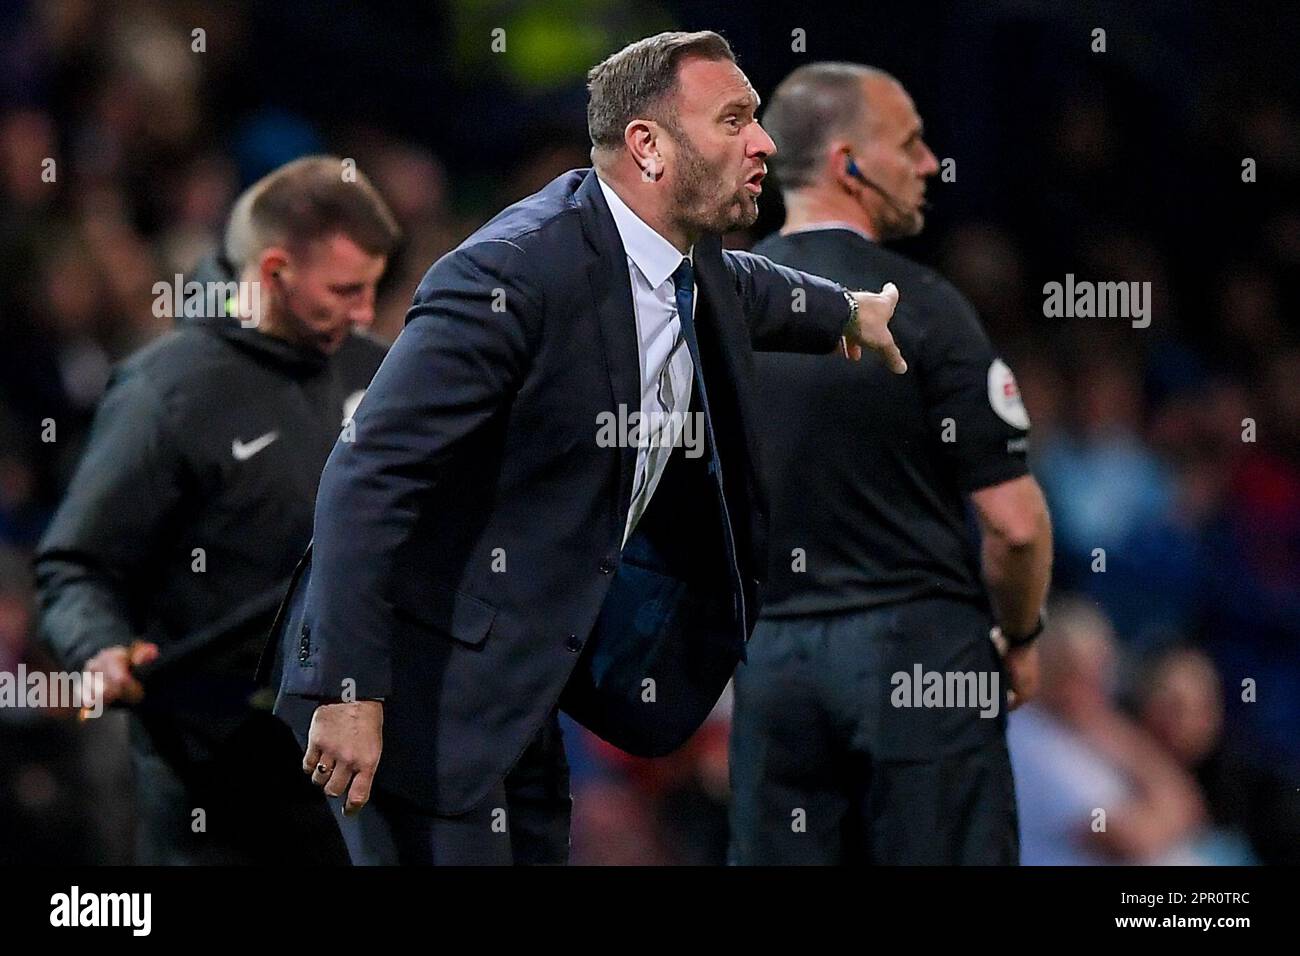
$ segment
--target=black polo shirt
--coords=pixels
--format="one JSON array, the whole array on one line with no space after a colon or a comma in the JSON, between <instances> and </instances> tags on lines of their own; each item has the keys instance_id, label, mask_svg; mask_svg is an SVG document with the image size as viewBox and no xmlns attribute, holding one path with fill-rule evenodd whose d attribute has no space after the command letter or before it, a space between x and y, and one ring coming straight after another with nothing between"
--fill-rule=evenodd
<instances>
[{"instance_id":1,"label":"black polo shirt","mask_svg":"<svg viewBox=\"0 0 1300 956\"><path fill-rule=\"evenodd\" d=\"M986 605L975 537L966 516L966 494L1025 475L1029 424L1011 371L997 355L969 302L935 271L885 249L852 229L831 227L766 238L753 250L780 263L835 280L852 289L877 290L890 280L898 286L901 299L890 327L910 368L897 377L868 355L855 364L839 356L756 353L764 414L762 424L763 463L771 498L771 559L762 615L775 617L842 612L941 594Z\"/></svg>"}]
</instances>

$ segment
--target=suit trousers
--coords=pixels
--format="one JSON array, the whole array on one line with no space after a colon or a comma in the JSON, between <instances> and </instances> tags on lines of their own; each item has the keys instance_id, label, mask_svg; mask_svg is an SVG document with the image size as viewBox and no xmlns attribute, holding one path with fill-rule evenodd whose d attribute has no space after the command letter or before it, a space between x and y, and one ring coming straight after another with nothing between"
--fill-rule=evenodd
<instances>
[{"instance_id":1,"label":"suit trousers","mask_svg":"<svg viewBox=\"0 0 1300 956\"><path fill-rule=\"evenodd\" d=\"M479 804L466 813L450 816L430 814L391 794L375 789L368 804L355 816L344 816L342 799L329 800L353 865L567 865L570 845L571 800L568 765L556 709L513 767Z\"/></svg>"},{"instance_id":2,"label":"suit trousers","mask_svg":"<svg viewBox=\"0 0 1300 956\"><path fill-rule=\"evenodd\" d=\"M835 615L760 620L750 642L747 662L736 671L731 750L732 799L730 863L743 865L838 864L1017 864L1019 847L1013 778L1005 736L1007 683L998 654L988 636L992 621L987 611L966 602L935 597ZM925 704L910 691L918 673L971 674L970 688L983 679L983 699L996 700L996 713L963 696L964 706Z\"/></svg>"}]
</instances>

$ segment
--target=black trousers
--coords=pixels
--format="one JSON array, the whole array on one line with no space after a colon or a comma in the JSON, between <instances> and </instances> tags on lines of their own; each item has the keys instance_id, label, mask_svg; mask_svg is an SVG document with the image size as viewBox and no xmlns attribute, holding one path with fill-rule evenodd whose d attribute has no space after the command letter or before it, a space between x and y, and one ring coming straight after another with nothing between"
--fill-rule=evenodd
<instances>
[{"instance_id":1,"label":"black trousers","mask_svg":"<svg viewBox=\"0 0 1300 956\"><path fill-rule=\"evenodd\" d=\"M1014 784L1005 738L1005 674L988 634L992 623L986 612L965 602L927 599L849 614L760 621L749 643L748 662L737 669L731 745L732 807L730 861L736 864L1016 864L1019 854ZM981 706L898 706L917 674L927 672L982 675L990 695L997 677L996 716L981 716Z\"/></svg>"},{"instance_id":2,"label":"black trousers","mask_svg":"<svg viewBox=\"0 0 1300 956\"><path fill-rule=\"evenodd\" d=\"M571 803L568 766L557 712L553 712L517 763L475 808L456 816L435 816L375 788L368 804L354 817L342 815L343 799L330 799L334 816L355 865L561 865L569 862Z\"/></svg>"},{"instance_id":3,"label":"black trousers","mask_svg":"<svg viewBox=\"0 0 1300 956\"><path fill-rule=\"evenodd\" d=\"M132 756L136 793L136 863L148 865L348 865L348 856L324 796L301 770L302 752L288 726L268 712L250 709L216 715L152 711L132 719Z\"/></svg>"}]
</instances>

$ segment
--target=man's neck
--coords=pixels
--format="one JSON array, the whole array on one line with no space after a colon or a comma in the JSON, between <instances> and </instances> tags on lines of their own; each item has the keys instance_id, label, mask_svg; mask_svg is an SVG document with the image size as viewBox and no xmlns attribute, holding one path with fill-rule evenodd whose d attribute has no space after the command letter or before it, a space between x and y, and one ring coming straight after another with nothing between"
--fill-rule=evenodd
<instances>
[{"instance_id":1,"label":"man's neck","mask_svg":"<svg viewBox=\"0 0 1300 956\"><path fill-rule=\"evenodd\" d=\"M615 192L625 205L653 230L665 239L684 255L689 252L697 238L678 224L671 221L657 201L658 197L647 192L639 180L634 185L612 171L597 169L597 176Z\"/></svg>"},{"instance_id":2,"label":"man's neck","mask_svg":"<svg viewBox=\"0 0 1300 956\"><path fill-rule=\"evenodd\" d=\"M262 319L256 326L257 331L265 335L296 345L302 344L293 336L292 332L268 315L264 315Z\"/></svg>"},{"instance_id":3,"label":"man's neck","mask_svg":"<svg viewBox=\"0 0 1300 956\"><path fill-rule=\"evenodd\" d=\"M797 190L784 193L783 200L786 207L786 220L780 231L782 235L829 225L846 226L855 229L874 241L879 241L879 232L866 210L848 195L830 196L815 190Z\"/></svg>"},{"instance_id":4,"label":"man's neck","mask_svg":"<svg viewBox=\"0 0 1300 956\"><path fill-rule=\"evenodd\" d=\"M239 275L239 281L246 286L258 289L260 294L255 299L258 309L257 322L251 326L258 332L297 345L291 330L286 329L283 318L267 293L267 284L262 281L259 272L251 269Z\"/></svg>"},{"instance_id":5,"label":"man's neck","mask_svg":"<svg viewBox=\"0 0 1300 956\"><path fill-rule=\"evenodd\" d=\"M282 315L269 303L263 303L261 312L256 323L253 327L260 333L299 347L303 344L288 326Z\"/></svg>"}]
</instances>

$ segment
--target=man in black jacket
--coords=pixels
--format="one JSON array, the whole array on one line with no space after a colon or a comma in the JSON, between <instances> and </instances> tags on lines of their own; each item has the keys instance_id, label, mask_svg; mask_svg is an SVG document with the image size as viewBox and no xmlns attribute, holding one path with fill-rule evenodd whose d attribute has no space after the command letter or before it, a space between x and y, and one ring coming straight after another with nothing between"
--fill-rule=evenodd
<instances>
[{"instance_id":1,"label":"man in black jacket","mask_svg":"<svg viewBox=\"0 0 1300 956\"><path fill-rule=\"evenodd\" d=\"M382 344L351 331L373 322L376 285L399 235L394 218L368 181L333 157L308 157L279 168L249 188L234 205L221 256L203 265L182 290L159 284L157 308L180 305L177 329L137 352L116 370L98 412L82 462L36 554L41 635L68 668L103 673L105 702L132 705L131 736L138 805L137 857L141 863L239 862L284 859L340 860L338 835L319 796L292 767L294 746L286 728L253 699L257 657L283 588L311 534L312 509L322 466L383 357Z\"/></svg>"},{"instance_id":2,"label":"man in black jacket","mask_svg":"<svg viewBox=\"0 0 1300 956\"><path fill-rule=\"evenodd\" d=\"M914 235L922 229L926 179L939 171L912 100L892 76L855 64L818 63L799 68L779 86L763 119L780 148L773 163L788 211L784 229L754 248L776 261L859 287L889 278L902 290L894 332L915 373L900 378L819 356L758 355L758 380L766 400L763 465L773 490L769 586L747 664L738 670L731 742L733 861L743 864L846 863L1014 863L1018 857L1014 793L1005 736L1006 707L1033 694L1038 671L1035 645L1051 562L1050 524L1044 500L1026 464L1029 422L1010 369L994 350L968 301L937 273L879 245L886 240ZM869 403L871 415L836 419L833 410ZM989 634L996 627L1011 646L1001 658ZM968 502L983 535L979 544L968 531Z\"/></svg>"}]
</instances>

